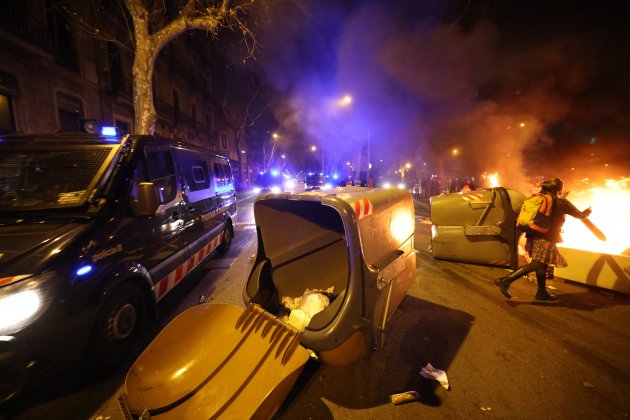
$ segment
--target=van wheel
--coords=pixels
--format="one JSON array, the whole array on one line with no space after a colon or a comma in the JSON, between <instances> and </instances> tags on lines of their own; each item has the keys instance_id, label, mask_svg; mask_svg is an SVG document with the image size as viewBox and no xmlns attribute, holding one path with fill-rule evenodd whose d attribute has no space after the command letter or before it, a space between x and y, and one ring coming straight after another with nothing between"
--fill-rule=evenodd
<instances>
[{"instance_id":1,"label":"van wheel","mask_svg":"<svg viewBox=\"0 0 630 420\"><path fill-rule=\"evenodd\" d=\"M116 288L107 299L98 315L92 336L90 360L98 366L109 367L117 365L129 354L140 338L143 326L146 320L146 300L141 290L135 285L128 283Z\"/></svg>"},{"instance_id":2,"label":"van wheel","mask_svg":"<svg viewBox=\"0 0 630 420\"><path fill-rule=\"evenodd\" d=\"M223 238L221 243L218 247L218 251L221 253L224 253L228 251L231 245L233 237L232 230L229 224L227 223L226 222L223 234Z\"/></svg>"}]
</instances>

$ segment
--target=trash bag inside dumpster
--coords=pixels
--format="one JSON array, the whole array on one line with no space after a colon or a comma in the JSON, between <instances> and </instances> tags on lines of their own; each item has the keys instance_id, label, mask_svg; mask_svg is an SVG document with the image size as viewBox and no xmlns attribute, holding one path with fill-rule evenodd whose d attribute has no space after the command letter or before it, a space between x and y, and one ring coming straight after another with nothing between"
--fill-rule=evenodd
<instances>
[{"instance_id":1,"label":"trash bag inside dumpster","mask_svg":"<svg viewBox=\"0 0 630 420\"><path fill-rule=\"evenodd\" d=\"M316 330L330 323L339 310L348 285L350 275L348 245L342 220L338 212L333 208L314 201L280 200L267 200L258 203L255 212L259 235L258 256L256 265L245 290L246 299L261 305L265 310L277 316L284 316L287 308L281 301L302 296L306 290L322 290L327 292L330 303L321 311L313 315L307 328Z\"/></svg>"}]
</instances>

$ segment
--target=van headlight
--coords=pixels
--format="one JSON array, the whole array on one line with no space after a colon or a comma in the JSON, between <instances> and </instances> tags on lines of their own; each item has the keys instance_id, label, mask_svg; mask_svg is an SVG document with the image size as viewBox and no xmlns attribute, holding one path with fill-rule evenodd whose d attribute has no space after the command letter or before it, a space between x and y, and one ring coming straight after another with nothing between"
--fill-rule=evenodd
<instances>
[{"instance_id":1,"label":"van headlight","mask_svg":"<svg viewBox=\"0 0 630 420\"><path fill-rule=\"evenodd\" d=\"M33 276L25 280L0 288L0 335L11 335L16 333L25 328L37 319L48 305L51 297L43 285L49 283L47 280L41 277L49 277L52 274L43 274L39 276Z\"/></svg>"}]
</instances>

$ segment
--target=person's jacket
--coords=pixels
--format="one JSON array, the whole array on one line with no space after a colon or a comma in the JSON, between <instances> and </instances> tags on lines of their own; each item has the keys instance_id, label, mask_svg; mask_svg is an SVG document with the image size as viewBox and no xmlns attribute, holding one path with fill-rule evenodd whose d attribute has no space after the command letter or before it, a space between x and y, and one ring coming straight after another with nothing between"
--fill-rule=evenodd
<instances>
[{"instance_id":1,"label":"person's jacket","mask_svg":"<svg viewBox=\"0 0 630 420\"><path fill-rule=\"evenodd\" d=\"M547 240L553 243L559 243L563 242L561 234L563 225L565 221L565 217L567 214L578 219L585 219L590 213L590 211L579 211L571 202L564 198L553 196L553 201L551 214L550 229L547 233L537 233L534 235L528 235L528 237L539 238Z\"/></svg>"}]
</instances>

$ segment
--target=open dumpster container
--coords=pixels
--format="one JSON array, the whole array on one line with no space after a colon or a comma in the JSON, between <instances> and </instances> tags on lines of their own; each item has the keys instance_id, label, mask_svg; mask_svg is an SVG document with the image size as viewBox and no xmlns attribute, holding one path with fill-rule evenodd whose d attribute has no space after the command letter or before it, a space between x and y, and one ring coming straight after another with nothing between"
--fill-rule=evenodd
<instances>
[{"instance_id":1,"label":"open dumpster container","mask_svg":"<svg viewBox=\"0 0 630 420\"><path fill-rule=\"evenodd\" d=\"M488 265L518 267L518 240L521 234L516 228L516 218L525 199L524 195L517 191L499 187L466 192L461 192L431 197L430 202L432 229L431 247L433 256L438 259Z\"/></svg>"},{"instance_id":2,"label":"open dumpster container","mask_svg":"<svg viewBox=\"0 0 630 420\"><path fill-rule=\"evenodd\" d=\"M171 322L140 355L128 373L120 402L126 417L177 418L269 418L276 412L292 387L311 354L316 354L322 363L343 366L357 362L383 343L385 329L393 313L414 281L416 262L413 237L415 226L413 201L409 191L346 187L327 192L267 194L258 197L254 205L259 249L243 292L246 308L224 304L201 304L185 311ZM300 298L307 289L325 292L329 303L302 328L297 328L284 320L283 298Z\"/></svg>"}]
</instances>

